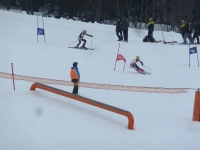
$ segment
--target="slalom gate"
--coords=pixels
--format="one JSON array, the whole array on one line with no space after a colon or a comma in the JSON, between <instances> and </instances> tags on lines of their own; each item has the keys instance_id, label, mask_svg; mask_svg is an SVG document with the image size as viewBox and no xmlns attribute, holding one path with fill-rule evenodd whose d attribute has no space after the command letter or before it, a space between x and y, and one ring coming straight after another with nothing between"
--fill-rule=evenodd
<instances>
[{"instance_id":1,"label":"slalom gate","mask_svg":"<svg viewBox=\"0 0 200 150\"><path fill-rule=\"evenodd\" d=\"M128 91L131 92L138 92L155 93L169 93L171 94L176 93L187 93L190 88L171 88L155 87L151 87L133 86L115 85L105 84L91 83L81 82L79 85L80 87L97 89L110 90ZM0 73L0 78L5 78L10 79L21 80L31 82L37 82L45 84L52 84L68 86L73 86L73 84L71 81L59 80L52 79L42 78L27 76L12 74L1 72Z\"/></svg>"},{"instance_id":2,"label":"slalom gate","mask_svg":"<svg viewBox=\"0 0 200 150\"><path fill-rule=\"evenodd\" d=\"M76 95L73 94L62 90L58 89L42 84L38 83L34 83L30 88L30 90L36 91L34 90L37 88L53 93L70 98L87 104L94 106L110 111L127 117L128 119L128 129L133 130L134 128L134 120L133 116L130 112L116 107L99 102L88 98Z\"/></svg>"}]
</instances>

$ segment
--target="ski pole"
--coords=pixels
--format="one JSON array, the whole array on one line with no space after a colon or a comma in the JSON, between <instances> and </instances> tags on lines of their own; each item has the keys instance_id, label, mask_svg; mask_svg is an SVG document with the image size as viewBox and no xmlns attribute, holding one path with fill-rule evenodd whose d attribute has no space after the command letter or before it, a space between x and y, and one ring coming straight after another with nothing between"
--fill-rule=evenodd
<instances>
[{"instance_id":1,"label":"ski pole","mask_svg":"<svg viewBox=\"0 0 200 150\"><path fill-rule=\"evenodd\" d=\"M150 70L153 71L153 70L144 65L142 66L144 66Z\"/></svg>"},{"instance_id":2,"label":"ski pole","mask_svg":"<svg viewBox=\"0 0 200 150\"><path fill-rule=\"evenodd\" d=\"M78 41L77 39L76 41L75 41L68 45L69 46L74 43Z\"/></svg>"}]
</instances>

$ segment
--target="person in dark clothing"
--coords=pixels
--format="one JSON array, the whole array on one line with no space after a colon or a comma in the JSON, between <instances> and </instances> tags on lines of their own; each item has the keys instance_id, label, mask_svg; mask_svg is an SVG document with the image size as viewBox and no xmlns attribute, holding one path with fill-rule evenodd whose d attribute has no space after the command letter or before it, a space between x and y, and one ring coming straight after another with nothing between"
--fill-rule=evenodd
<instances>
[{"instance_id":1,"label":"person in dark clothing","mask_svg":"<svg viewBox=\"0 0 200 150\"><path fill-rule=\"evenodd\" d=\"M194 44L192 36L191 37L192 31L192 24L187 21L184 29L184 34L185 32L184 37L184 43L182 44L187 44L187 43L186 39L189 38L191 44Z\"/></svg>"},{"instance_id":2,"label":"person in dark clothing","mask_svg":"<svg viewBox=\"0 0 200 150\"><path fill-rule=\"evenodd\" d=\"M148 40L149 42L153 42L153 35L154 27L154 23L151 17L149 20L148 26L147 24L148 32Z\"/></svg>"},{"instance_id":3,"label":"person in dark clothing","mask_svg":"<svg viewBox=\"0 0 200 150\"><path fill-rule=\"evenodd\" d=\"M198 38L199 30L199 25L197 21L195 21L194 26L194 32L193 37L193 41L194 41L196 37L197 39L197 44L199 44L199 36Z\"/></svg>"},{"instance_id":4,"label":"person in dark clothing","mask_svg":"<svg viewBox=\"0 0 200 150\"><path fill-rule=\"evenodd\" d=\"M183 40L184 40L185 28L184 30L185 26L185 22L186 21L182 20L182 23L180 27L180 33L182 36Z\"/></svg>"},{"instance_id":5,"label":"person in dark clothing","mask_svg":"<svg viewBox=\"0 0 200 150\"><path fill-rule=\"evenodd\" d=\"M84 42L81 48L87 48L85 47L86 41L84 38L85 35L92 37L94 36L92 35L90 35L86 33L88 31L84 30L80 33L80 34L78 38L79 42L76 46L76 48L78 48L82 40Z\"/></svg>"},{"instance_id":6,"label":"person in dark clothing","mask_svg":"<svg viewBox=\"0 0 200 150\"><path fill-rule=\"evenodd\" d=\"M71 77L71 81L73 82L74 86L72 93L74 94L78 94L78 86L80 79L80 74L77 66L78 64L79 63L75 62L73 63L73 67L71 67L70 75Z\"/></svg>"},{"instance_id":7,"label":"person in dark clothing","mask_svg":"<svg viewBox=\"0 0 200 150\"><path fill-rule=\"evenodd\" d=\"M128 30L129 24L124 17L122 24L122 29L124 38L124 42L128 42Z\"/></svg>"},{"instance_id":8,"label":"person in dark clothing","mask_svg":"<svg viewBox=\"0 0 200 150\"><path fill-rule=\"evenodd\" d=\"M123 41L122 32L122 25L120 19L118 18L116 26L116 34L118 37L118 41Z\"/></svg>"}]
</instances>

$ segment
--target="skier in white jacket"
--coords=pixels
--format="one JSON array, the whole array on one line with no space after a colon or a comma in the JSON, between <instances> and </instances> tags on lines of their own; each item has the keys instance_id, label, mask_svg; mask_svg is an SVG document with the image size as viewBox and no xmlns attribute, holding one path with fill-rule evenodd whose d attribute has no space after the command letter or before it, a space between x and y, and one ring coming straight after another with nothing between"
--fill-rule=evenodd
<instances>
[{"instance_id":1,"label":"skier in white jacket","mask_svg":"<svg viewBox=\"0 0 200 150\"><path fill-rule=\"evenodd\" d=\"M138 72L144 74L146 74L146 72L142 69L138 67L137 62L140 62L142 65L143 67L143 63L140 59L140 56L136 56L136 59L133 59L130 63L130 67L133 68Z\"/></svg>"}]
</instances>

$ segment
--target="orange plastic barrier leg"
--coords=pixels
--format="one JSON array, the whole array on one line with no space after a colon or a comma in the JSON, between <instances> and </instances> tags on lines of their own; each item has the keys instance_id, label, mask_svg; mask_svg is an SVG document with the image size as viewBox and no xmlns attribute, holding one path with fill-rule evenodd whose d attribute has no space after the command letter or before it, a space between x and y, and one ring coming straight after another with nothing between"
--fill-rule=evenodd
<instances>
[{"instance_id":1,"label":"orange plastic barrier leg","mask_svg":"<svg viewBox=\"0 0 200 150\"><path fill-rule=\"evenodd\" d=\"M49 86L38 83L33 83L30 89L30 90L34 90L34 92L36 88L39 88L56 94L60 95L76 100L98 107L115 113L120 114L127 117L128 119L128 129L133 130L134 128L134 119L132 114L128 111L112 106L106 104L90 99L89 99L85 97L75 95L71 93L54 88Z\"/></svg>"},{"instance_id":2,"label":"orange plastic barrier leg","mask_svg":"<svg viewBox=\"0 0 200 150\"><path fill-rule=\"evenodd\" d=\"M196 91L195 95L194 106L193 117L193 121L199 121L200 123L200 91L198 91L200 90Z\"/></svg>"}]
</instances>

